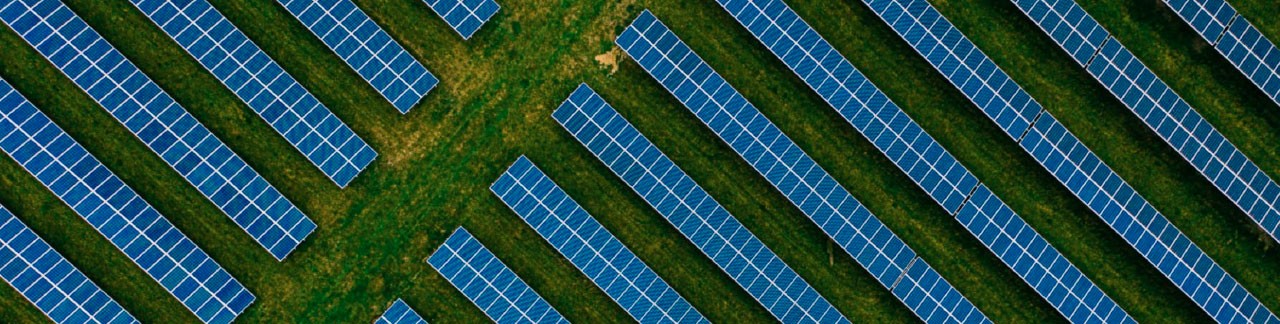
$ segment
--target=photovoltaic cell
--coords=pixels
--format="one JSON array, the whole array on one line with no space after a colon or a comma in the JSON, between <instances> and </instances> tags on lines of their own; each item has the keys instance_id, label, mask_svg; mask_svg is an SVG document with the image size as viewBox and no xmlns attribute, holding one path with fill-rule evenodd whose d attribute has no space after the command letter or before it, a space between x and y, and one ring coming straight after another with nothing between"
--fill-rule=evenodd
<instances>
[{"instance_id":1,"label":"photovoltaic cell","mask_svg":"<svg viewBox=\"0 0 1280 324\"><path fill-rule=\"evenodd\" d=\"M1224 0L1164 0L1165 4L1171 7L1185 21L1189 24L1211 45L1276 103L1280 105L1280 49Z\"/></svg>"},{"instance_id":2,"label":"photovoltaic cell","mask_svg":"<svg viewBox=\"0 0 1280 324\"><path fill-rule=\"evenodd\" d=\"M315 229L316 225L238 156L61 2L52 0L22 0L6 2L0 9L0 18L149 147L276 258L282 260Z\"/></svg>"},{"instance_id":3,"label":"photovoltaic cell","mask_svg":"<svg viewBox=\"0 0 1280 324\"><path fill-rule=\"evenodd\" d=\"M56 323L139 323L136 319L41 238L6 209L0 205L0 276L23 296Z\"/></svg>"},{"instance_id":4,"label":"photovoltaic cell","mask_svg":"<svg viewBox=\"0 0 1280 324\"><path fill-rule=\"evenodd\" d=\"M582 272L640 323L710 323L705 318L621 242L598 222L528 159L522 156L500 176L490 188L507 205Z\"/></svg>"},{"instance_id":5,"label":"photovoltaic cell","mask_svg":"<svg viewBox=\"0 0 1280 324\"><path fill-rule=\"evenodd\" d=\"M499 323L569 323L563 317L468 232L460 226L427 261L450 283L457 288L492 320Z\"/></svg>"},{"instance_id":6,"label":"photovoltaic cell","mask_svg":"<svg viewBox=\"0 0 1280 324\"><path fill-rule=\"evenodd\" d=\"M451 27L465 39L468 39L501 8L494 0L424 0L430 8L443 18L447 23Z\"/></svg>"},{"instance_id":7,"label":"photovoltaic cell","mask_svg":"<svg viewBox=\"0 0 1280 324\"><path fill-rule=\"evenodd\" d=\"M1045 111L956 29L944 36L932 36L924 28L906 39L920 53L958 89L979 107L986 107L991 98L976 90L985 88L1008 104L991 106L982 110L995 122L1002 113L1021 110L1023 103L1007 98L1026 98L1040 113L1026 134L1008 133L1015 140L1057 179L1169 279L1218 319L1229 319L1232 314L1251 314L1262 307L1237 282L1176 228L1049 113ZM1020 9L1051 31L1051 35L1073 53L1079 44L1071 41L1082 39L1077 35L1102 35L1094 44L1110 43L1106 33L1075 4L1016 2ZM930 24L936 28L940 24L951 25L942 16ZM1070 26L1086 26L1087 33L1074 30ZM1082 64L1091 61L1092 53L1081 59ZM1072 21L1060 21L1064 16L1071 17ZM1229 300L1236 302L1235 306L1226 306Z\"/></svg>"},{"instance_id":8,"label":"photovoltaic cell","mask_svg":"<svg viewBox=\"0 0 1280 324\"><path fill-rule=\"evenodd\" d=\"M131 0L132 3L233 92L336 184L344 188L378 155L355 133L205 0Z\"/></svg>"},{"instance_id":9,"label":"photovoltaic cell","mask_svg":"<svg viewBox=\"0 0 1280 324\"><path fill-rule=\"evenodd\" d=\"M414 58L350 0L277 0L372 86L402 113L407 113L433 88L438 84L438 79Z\"/></svg>"},{"instance_id":10,"label":"photovoltaic cell","mask_svg":"<svg viewBox=\"0 0 1280 324\"><path fill-rule=\"evenodd\" d=\"M964 226L1063 315L1075 322L1132 322L1131 318L1062 255L1028 225L965 168L867 79L798 15L780 0L719 0L720 4L822 97L950 213L957 216ZM926 37L956 32L926 1L876 1L867 3L899 33L913 37ZM1022 133L1038 112L1035 106L1024 104L1016 114L1007 114L1005 131ZM994 111L997 116L1007 111Z\"/></svg>"},{"instance_id":11,"label":"photovoltaic cell","mask_svg":"<svg viewBox=\"0 0 1280 324\"><path fill-rule=\"evenodd\" d=\"M375 320L375 324L427 324L427 322L421 317L401 299L397 299L382 315Z\"/></svg>"},{"instance_id":12,"label":"photovoltaic cell","mask_svg":"<svg viewBox=\"0 0 1280 324\"><path fill-rule=\"evenodd\" d=\"M1268 233L1274 238L1280 230L1280 186L1250 160L1121 44L1113 39L1100 52L1088 68L1089 72L1189 162Z\"/></svg>"},{"instance_id":13,"label":"photovoltaic cell","mask_svg":"<svg viewBox=\"0 0 1280 324\"><path fill-rule=\"evenodd\" d=\"M873 215L764 116L664 25L646 10L614 41L692 112L822 229L861 265L924 321L990 321Z\"/></svg>"},{"instance_id":14,"label":"photovoltaic cell","mask_svg":"<svg viewBox=\"0 0 1280 324\"><path fill-rule=\"evenodd\" d=\"M205 323L229 323L254 301L253 295L204 252L73 139L8 84L0 79L0 148L84 219Z\"/></svg>"},{"instance_id":15,"label":"photovoltaic cell","mask_svg":"<svg viewBox=\"0 0 1280 324\"><path fill-rule=\"evenodd\" d=\"M553 117L567 130L662 215L705 254L780 321L786 323L847 323L847 319L716 201L588 86L583 84L553 113Z\"/></svg>"}]
</instances>

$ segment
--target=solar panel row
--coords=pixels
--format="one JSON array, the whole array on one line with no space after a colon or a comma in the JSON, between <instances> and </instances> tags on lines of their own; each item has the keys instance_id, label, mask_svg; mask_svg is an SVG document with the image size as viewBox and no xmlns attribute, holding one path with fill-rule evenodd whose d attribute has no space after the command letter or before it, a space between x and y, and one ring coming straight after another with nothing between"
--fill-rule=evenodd
<instances>
[{"instance_id":1,"label":"solar panel row","mask_svg":"<svg viewBox=\"0 0 1280 324\"><path fill-rule=\"evenodd\" d=\"M131 0L132 3L233 92L335 183L344 188L378 155L357 135L330 111L205 0Z\"/></svg>"},{"instance_id":2,"label":"solar panel row","mask_svg":"<svg viewBox=\"0 0 1280 324\"><path fill-rule=\"evenodd\" d=\"M401 299L397 299L393 303L382 315L375 320L374 324L427 324L427 322L420 316Z\"/></svg>"},{"instance_id":3,"label":"solar panel row","mask_svg":"<svg viewBox=\"0 0 1280 324\"><path fill-rule=\"evenodd\" d=\"M57 0L20 0L7 2L0 9L0 18L149 147L276 258L282 260L315 229L316 225L198 121L68 8Z\"/></svg>"},{"instance_id":4,"label":"solar panel row","mask_svg":"<svg viewBox=\"0 0 1280 324\"><path fill-rule=\"evenodd\" d=\"M424 0L430 8L443 18L450 27L451 27L465 39L469 39L477 31L500 9L499 5L493 0Z\"/></svg>"},{"instance_id":5,"label":"solar panel row","mask_svg":"<svg viewBox=\"0 0 1280 324\"><path fill-rule=\"evenodd\" d=\"M489 188L510 208L592 281L640 323L710 323L703 316L640 259L598 222L526 157L521 156Z\"/></svg>"},{"instance_id":6,"label":"solar panel row","mask_svg":"<svg viewBox=\"0 0 1280 324\"><path fill-rule=\"evenodd\" d=\"M428 258L428 262L452 285L458 289L492 320L499 323L569 323L562 316L467 231L460 227L453 233L435 253Z\"/></svg>"},{"instance_id":7,"label":"solar panel row","mask_svg":"<svg viewBox=\"0 0 1280 324\"><path fill-rule=\"evenodd\" d=\"M8 84L0 79L0 141L0 148L64 202L202 320L207 323L229 323L255 300L253 295L204 252L73 139Z\"/></svg>"},{"instance_id":8,"label":"solar panel row","mask_svg":"<svg viewBox=\"0 0 1280 324\"><path fill-rule=\"evenodd\" d=\"M1091 61L1086 61L1085 68L1105 87L1208 179L1214 185L1275 239L1280 231L1280 186L1265 173L1130 52L1115 37L1110 37ZM1083 12L1080 6L1070 1L1062 1L1074 10ZM1036 8L1046 6L1028 3L1024 0L1019 6ZM1071 18L1092 21L1086 12ZM1050 24L1054 20L1036 19ZM1055 41L1061 43L1060 37L1052 35Z\"/></svg>"},{"instance_id":9,"label":"solar panel row","mask_svg":"<svg viewBox=\"0 0 1280 324\"><path fill-rule=\"evenodd\" d=\"M1280 104L1280 49L1224 0L1164 0L1165 4L1171 7L1221 54L1276 103Z\"/></svg>"},{"instance_id":10,"label":"solar panel row","mask_svg":"<svg viewBox=\"0 0 1280 324\"><path fill-rule=\"evenodd\" d=\"M939 36L920 30L923 34L913 37L909 43L967 97L999 124L998 116L1022 110L1028 104L1041 111L1027 133L1008 133L1043 166L1159 270L1213 314L1233 307L1222 307L1230 299L1239 300L1253 299L1241 286L1197 247L1049 113L1045 111L985 55L957 31ZM1088 63L1095 51L1090 44L1101 44L1107 37L1095 21L1084 19L1080 8L1055 4L1038 4L1019 3L1022 9L1033 13L1032 20L1042 24L1062 41L1068 52ZM940 16L934 25L950 23ZM1059 21L1065 16L1078 18L1072 21ZM994 99L1005 104L991 104Z\"/></svg>"},{"instance_id":11,"label":"solar panel row","mask_svg":"<svg viewBox=\"0 0 1280 324\"><path fill-rule=\"evenodd\" d=\"M1073 265L983 185L952 156L869 81L846 59L781 0L719 0L721 5L824 99L950 213L957 216L964 226L1062 314L1075 322L1101 321L1120 322L1133 320ZM950 24L934 23L940 16L926 2L916 1L906 4L894 1L868 2L877 14L903 35L943 34L954 31ZM1038 111L1025 109L1008 120L1022 122L1008 131L1021 131ZM964 183L950 191L940 190L939 178L962 179L951 183Z\"/></svg>"},{"instance_id":12,"label":"solar panel row","mask_svg":"<svg viewBox=\"0 0 1280 324\"><path fill-rule=\"evenodd\" d=\"M136 319L41 238L5 208L0 205L0 276L23 296L56 323L139 323Z\"/></svg>"},{"instance_id":13,"label":"solar panel row","mask_svg":"<svg viewBox=\"0 0 1280 324\"><path fill-rule=\"evenodd\" d=\"M276 0L301 22L402 113L406 113L432 89L438 84L438 79L414 58L350 0Z\"/></svg>"},{"instance_id":14,"label":"solar panel row","mask_svg":"<svg viewBox=\"0 0 1280 324\"><path fill-rule=\"evenodd\" d=\"M781 322L788 323L810 322L823 323L849 322L836 309L695 182L589 87L584 84L578 87L552 115L557 121L676 228Z\"/></svg>"},{"instance_id":15,"label":"solar panel row","mask_svg":"<svg viewBox=\"0 0 1280 324\"><path fill-rule=\"evenodd\" d=\"M985 316L854 198L793 142L746 100L669 29L646 10L614 41L703 122L792 202L898 298L925 321L988 321Z\"/></svg>"}]
</instances>

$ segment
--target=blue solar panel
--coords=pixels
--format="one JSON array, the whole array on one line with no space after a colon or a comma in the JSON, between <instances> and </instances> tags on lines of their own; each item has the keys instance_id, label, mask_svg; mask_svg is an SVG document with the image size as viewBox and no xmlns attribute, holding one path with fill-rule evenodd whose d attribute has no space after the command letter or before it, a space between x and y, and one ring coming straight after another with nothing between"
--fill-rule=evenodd
<instances>
[{"instance_id":1,"label":"blue solar panel","mask_svg":"<svg viewBox=\"0 0 1280 324\"><path fill-rule=\"evenodd\" d=\"M0 148L36 178L202 320L207 323L229 323L254 301L253 295L205 253L66 133L4 81L0 79Z\"/></svg>"},{"instance_id":2,"label":"blue solar panel","mask_svg":"<svg viewBox=\"0 0 1280 324\"><path fill-rule=\"evenodd\" d=\"M499 323L569 323L563 317L468 232L460 226L431 257L427 260L449 283L457 288L491 319Z\"/></svg>"},{"instance_id":3,"label":"blue solar panel","mask_svg":"<svg viewBox=\"0 0 1280 324\"><path fill-rule=\"evenodd\" d=\"M1086 65L1108 39L1111 35L1096 21L1071 0L1010 0L1026 14L1039 26L1045 29L1046 33L1065 49L1068 53L1078 64Z\"/></svg>"},{"instance_id":4,"label":"blue solar panel","mask_svg":"<svg viewBox=\"0 0 1280 324\"><path fill-rule=\"evenodd\" d=\"M589 87L583 84L552 114L556 120L673 225L705 254L780 321L786 323L810 322L827 323L849 322L846 318L746 228Z\"/></svg>"},{"instance_id":5,"label":"blue solar panel","mask_svg":"<svg viewBox=\"0 0 1280 324\"><path fill-rule=\"evenodd\" d=\"M382 315L375 320L374 324L427 324L427 322L420 316L401 299L397 299Z\"/></svg>"},{"instance_id":6,"label":"blue solar panel","mask_svg":"<svg viewBox=\"0 0 1280 324\"><path fill-rule=\"evenodd\" d=\"M348 185L377 155L365 142L206 1L202 0L175 1L169 0L130 0L145 14L250 107L327 176L342 188Z\"/></svg>"},{"instance_id":7,"label":"blue solar panel","mask_svg":"<svg viewBox=\"0 0 1280 324\"><path fill-rule=\"evenodd\" d=\"M646 10L614 41L704 123L827 233L838 244L896 296L925 321L990 321L916 254L765 117L664 25Z\"/></svg>"},{"instance_id":8,"label":"blue solar panel","mask_svg":"<svg viewBox=\"0 0 1280 324\"><path fill-rule=\"evenodd\" d=\"M1165 4L1169 6L1232 64L1274 101L1280 105L1280 49L1225 1L1221 0L1164 0Z\"/></svg>"},{"instance_id":9,"label":"blue solar panel","mask_svg":"<svg viewBox=\"0 0 1280 324\"><path fill-rule=\"evenodd\" d=\"M451 27L465 39L468 39L486 23L500 8L498 4L493 0L424 0L430 8L443 18L447 23Z\"/></svg>"},{"instance_id":10,"label":"blue solar panel","mask_svg":"<svg viewBox=\"0 0 1280 324\"><path fill-rule=\"evenodd\" d=\"M0 276L23 296L56 323L139 323L136 319L41 238L6 209L0 205Z\"/></svg>"},{"instance_id":11,"label":"blue solar panel","mask_svg":"<svg viewBox=\"0 0 1280 324\"><path fill-rule=\"evenodd\" d=\"M1073 265L983 185L979 185L975 177L872 84L781 0L720 0L720 4L763 42L814 90L903 170L949 212L958 216L962 224L1062 314L1076 322L1129 321L1133 320ZM893 1L868 2L874 11L902 35L909 35L911 43L918 43L917 38L958 32L923 0L904 3ZM1023 105L1016 119L1020 126L1005 128L1010 132L1022 132L1037 112L1034 105ZM952 190L938 190L952 183L964 183L961 187L951 186Z\"/></svg>"},{"instance_id":12,"label":"blue solar panel","mask_svg":"<svg viewBox=\"0 0 1280 324\"><path fill-rule=\"evenodd\" d=\"M1268 233L1275 238L1280 230L1280 186L1250 160L1121 44L1113 40L1104 47L1088 68L1089 72L1199 171Z\"/></svg>"},{"instance_id":13,"label":"blue solar panel","mask_svg":"<svg viewBox=\"0 0 1280 324\"><path fill-rule=\"evenodd\" d=\"M704 317L621 242L598 222L526 157L522 156L498 178L490 188L509 207L591 280L640 323L710 323Z\"/></svg>"},{"instance_id":14,"label":"blue solar panel","mask_svg":"<svg viewBox=\"0 0 1280 324\"><path fill-rule=\"evenodd\" d=\"M438 79L414 58L350 0L277 0L372 86L402 113L406 113L432 89L438 84Z\"/></svg>"},{"instance_id":15,"label":"blue solar panel","mask_svg":"<svg viewBox=\"0 0 1280 324\"><path fill-rule=\"evenodd\" d=\"M85 91L243 229L276 258L282 260L315 229L316 225L198 121L63 4L53 0L23 0L7 2L0 10L0 18Z\"/></svg>"}]
</instances>

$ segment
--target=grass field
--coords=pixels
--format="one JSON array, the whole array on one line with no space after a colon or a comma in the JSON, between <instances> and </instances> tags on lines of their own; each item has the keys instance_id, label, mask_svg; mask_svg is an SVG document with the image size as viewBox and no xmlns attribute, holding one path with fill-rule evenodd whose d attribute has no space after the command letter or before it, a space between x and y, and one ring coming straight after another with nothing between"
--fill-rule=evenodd
<instances>
[{"instance_id":1,"label":"grass field","mask_svg":"<svg viewBox=\"0 0 1280 324\"><path fill-rule=\"evenodd\" d=\"M433 322L481 322L485 317L423 261L456 227L464 225L565 316L577 322L625 322L631 318L491 194L486 188L521 153L529 157L706 316L715 322L767 322L770 315L550 118L551 111L582 81L594 88L850 319L871 322L912 321L912 314L637 65L622 57L615 69L595 57L615 51L612 40L642 9L650 9L988 316L999 322L1063 322L1060 316L711 0L501 1L502 10L469 41L463 41L419 0L358 0L354 1L442 81L411 113L402 116L278 4L269 0L213 1L214 5L381 154L347 189L340 190L126 0L64 0L74 10L320 225L284 263L278 262L92 100L10 30L0 30L0 73L258 296L239 322L369 323L398 297ZM1210 319L953 88L860 1L789 0L791 6L997 194L1139 321L1204 322ZM1280 248L1006 0L934 0L935 6L1101 157L1269 308L1280 308ZM1273 178L1280 178L1280 110L1159 1L1081 0L1084 7ZM161 323L196 322L194 316L16 163L0 157L0 200L140 320ZM1272 39L1280 39L1280 9L1265 0L1230 1ZM0 322L42 322L46 318L11 288L0 288Z\"/></svg>"}]
</instances>

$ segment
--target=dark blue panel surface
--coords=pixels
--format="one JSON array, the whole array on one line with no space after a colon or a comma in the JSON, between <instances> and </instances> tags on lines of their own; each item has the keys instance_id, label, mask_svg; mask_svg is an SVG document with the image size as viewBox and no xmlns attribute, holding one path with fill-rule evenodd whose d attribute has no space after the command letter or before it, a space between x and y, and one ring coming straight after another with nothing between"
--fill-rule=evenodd
<instances>
[{"instance_id":1,"label":"dark blue panel surface","mask_svg":"<svg viewBox=\"0 0 1280 324\"><path fill-rule=\"evenodd\" d=\"M468 232L460 227L448 238L440 248L429 257L428 262L451 284L459 290L491 319L499 323L569 323L563 317Z\"/></svg>"},{"instance_id":2,"label":"dark blue panel surface","mask_svg":"<svg viewBox=\"0 0 1280 324\"><path fill-rule=\"evenodd\" d=\"M40 237L2 206L0 206L0 276L24 297L56 323L65 324L88 323L139 323L136 319Z\"/></svg>"},{"instance_id":3,"label":"dark blue panel surface","mask_svg":"<svg viewBox=\"0 0 1280 324\"><path fill-rule=\"evenodd\" d=\"M44 185L203 321L207 323L229 323L254 301L254 296L242 285L109 170L7 83L0 79L0 148Z\"/></svg>"},{"instance_id":4,"label":"dark blue panel surface","mask_svg":"<svg viewBox=\"0 0 1280 324\"><path fill-rule=\"evenodd\" d=\"M780 321L787 323L809 322L832 323L849 321L835 308L687 175L591 89L583 84L552 114L556 120L673 225L687 238Z\"/></svg>"},{"instance_id":5,"label":"dark blue panel surface","mask_svg":"<svg viewBox=\"0 0 1280 324\"><path fill-rule=\"evenodd\" d=\"M614 236L600 224L529 160L522 155L489 188L541 236L640 323L710 323L703 316Z\"/></svg>"},{"instance_id":6,"label":"dark blue panel surface","mask_svg":"<svg viewBox=\"0 0 1280 324\"><path fill-rule=\"evenodd\" d=\"M281 261L315 229L316 225L288 200L192 116L63 4L53 0L25 0L7 2L0 10L0 18L140 139L275 257Z\"/></svg>"},{"instance_id":7,"label":"dark blue panel surface","mask_svg":"<svg viewBox=\"0 0 1280 324\"><path fill-rule=\"evenodd\" d=\"M932 281L924 280L933 270L825 171L743 97L649 11L645 11L614 40L620 47L733 149L879 281L925 321L987 321L986 317L947 282L939 277Z\"/></svg>"},{"instance_id":8,"label":"dark blue panel surface","mask_svg":"<svg viewBox=\"0 0 1280 324\"><path fill-rule=\"evenodd\" d=\"M406 113L438 83L438 79L414 58L350 0L276 0L283 5L311 31L402 113Z\"/></svg>"},{"instance_id":9,"label":"dark blue panel surface","mask_svg":"<svg viewBox=\"0 0 1280 324\"><path fill-rule=\"evenodd\" d=\"M242 100L336 184L344 188L378 155L365 142L259 48L205 0L130 0L136 6Z\"/></svg>"},{"instance_id":10,"label":"dark blue panel surface","mask_svg":"<svg viewBox=\"0 0 1280 324\"><path fill-rule=\"evenodd\" d=\"M375 320L374 324L427 324L427 322L420 316L401 299L397 299L382 315Z\"/></svg>"},{"instance_id":11,"label":"dark blue panel surface","mask_svg":"<svg viewBox=\"0 0 1280 324\"><path fill-rule=\"evenodd\" d=\"M449 26L461 35L464 39L468 39L501 8L494 0L424 0L430 8L443 18Z\"/></svg>"}]
</instances>

